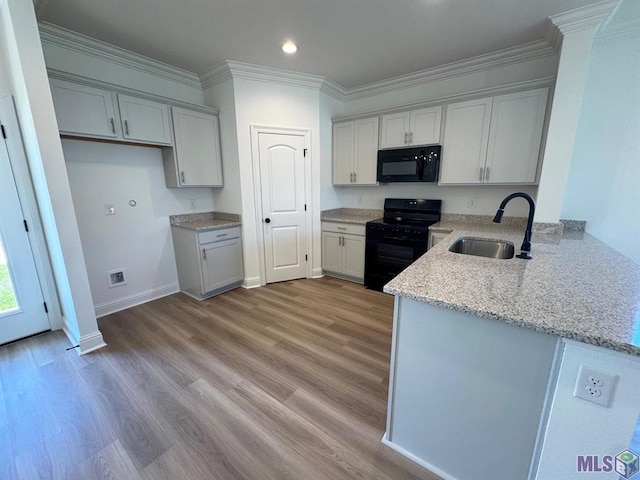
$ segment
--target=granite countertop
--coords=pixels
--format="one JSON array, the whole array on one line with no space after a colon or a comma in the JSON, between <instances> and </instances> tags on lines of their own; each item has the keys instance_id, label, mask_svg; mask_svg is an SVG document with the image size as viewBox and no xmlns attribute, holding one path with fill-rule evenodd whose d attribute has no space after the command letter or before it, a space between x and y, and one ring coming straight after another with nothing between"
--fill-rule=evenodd
<instances>
[{"instance_id":1,"label":"granite countertop","mask_svg":"<svg viewBox=\"0 0 640 480\"><path fill-rule=\"evenodd\" d=\"M640 266L588 234L566 227L563 236L534 233L532 241L532 260L513 259L503 260L458 254L448 251L449 246L460 236L507 240L513 242L517 253L522 242L524 229L520 227L483 224L477 225L460 222L441 222L441 231L453 231L449 235L384 287L386 293L403 296L427 303L457 310L550 334L634 355L640 355Z\"/></svg>"},{"instance_id":2,"label":"granite countertop","mask_svg":"<svg viewBox=\"0 0 640 480\"><path fill-rule=\"evenodd\" d=\"M170 216L170 224L173 226L199 232L209 231L239 226L241 226L240 215L221 212L205 212L203 213L176 215Z\"/></svg>"},{"instance_id":3,"label":"granite countertop","mask_svg":"<svg viewBox=\"0 0 640 480\"><path fill-rule=\"evenodd\" d=\"M362 209L350 208L339 208L335 209L327 210L321 212L321 221L328 221L341 223L358 224L364 225L369 221L378 219L383 217L384 211L382 210Z\"/></svg>"}]
</instances>

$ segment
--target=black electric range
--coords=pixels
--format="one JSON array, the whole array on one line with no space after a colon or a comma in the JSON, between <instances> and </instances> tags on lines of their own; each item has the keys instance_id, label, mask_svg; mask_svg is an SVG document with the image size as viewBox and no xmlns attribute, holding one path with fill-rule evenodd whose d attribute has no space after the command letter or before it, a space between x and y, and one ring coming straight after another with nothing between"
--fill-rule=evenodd
<instances>
[{"instance_id":1,"label":"black electric range","mask_svg":"<svg viewBox=\"0 0 640 480\"><path fill-rule=\"evenodd\" d=\"M428 243L428 230L429 226L440 221L441 200L386 198L384 205L384 218L371 221L366 224L365 274L364 283L367 288L382 291L382 287L427 251Z\"/></svg>"}]
</instances>

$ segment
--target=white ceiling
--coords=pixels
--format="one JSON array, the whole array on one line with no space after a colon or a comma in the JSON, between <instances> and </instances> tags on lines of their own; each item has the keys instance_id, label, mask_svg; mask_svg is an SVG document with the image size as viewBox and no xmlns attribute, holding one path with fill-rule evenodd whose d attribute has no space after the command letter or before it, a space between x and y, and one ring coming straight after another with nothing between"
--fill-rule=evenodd
<instances>
[{"instance_id":1,"label":"white ceiling","mask_svg":"<svg viewBox=\"0 0 640 480\"><path fill-rule=\"evenodd\" d=\"M547 31L546 17L597 2L593 0L110 0L37 0L38 20L43 20L198 74L203 73L226 59L283 69L326 76L345 87L349 88L545 38ZM286 56L279 47L288 38L300 45L296 56Z\"/></svg>"}]
</instances>

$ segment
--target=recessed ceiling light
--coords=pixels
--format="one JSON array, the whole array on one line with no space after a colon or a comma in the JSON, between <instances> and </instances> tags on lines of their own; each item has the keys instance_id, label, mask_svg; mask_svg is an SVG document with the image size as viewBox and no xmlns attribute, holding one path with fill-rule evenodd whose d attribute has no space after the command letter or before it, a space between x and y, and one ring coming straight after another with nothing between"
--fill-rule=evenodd
<instances>
[{"instance_id":1,"label":"recessed ceiling light","mask_svg":"<svg viewBox=\"0 0 640 480\"><path fill-rule=\"evenodd\" d=\"M288 54L292 54L296 52L297 50L297 46L294 42L290 41L286 41L282 46L282 50L286 53Z\"/></svg>"}]
</instances>

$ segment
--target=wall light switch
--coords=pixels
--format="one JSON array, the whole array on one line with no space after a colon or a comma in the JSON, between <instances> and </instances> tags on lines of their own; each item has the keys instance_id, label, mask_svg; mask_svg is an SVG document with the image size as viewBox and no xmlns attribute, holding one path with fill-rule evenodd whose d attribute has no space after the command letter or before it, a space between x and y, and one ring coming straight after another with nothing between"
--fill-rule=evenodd
<instances>
[{"instance_id":1,"label":"wall light switch","mask_svg":"<svg viewBox=\"0 0 640 480\"><path fill-rule=\"evenodd\" d=\"M116 213L114 204L106 204L104 205L105 209L105 215L115 215Z\"/></svg>"}]
</instances>

